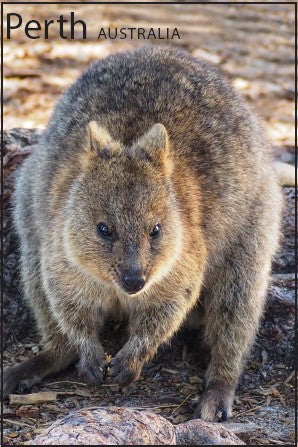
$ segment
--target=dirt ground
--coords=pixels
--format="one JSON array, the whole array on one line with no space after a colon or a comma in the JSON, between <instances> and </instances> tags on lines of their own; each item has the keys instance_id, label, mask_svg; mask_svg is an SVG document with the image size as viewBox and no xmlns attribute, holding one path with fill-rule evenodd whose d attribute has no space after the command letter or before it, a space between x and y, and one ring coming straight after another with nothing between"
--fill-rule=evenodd
<instances>
[{"instance_id":1,"label":"dirt ground","mask_svg":"<svg viewBox=\"0 0 298 447\"><path fill-rule=\"evenodd\" d=\"M21 14L24 22L33 18L41 21L74 11L77 18L83 18L88 26L88 40L62 40L53 34L49 40L40 39L32 40L26 38L22 31L14 31L12 40L4 40L4 128L44 128L58 97L89 63L121 49L131 48L147 41L139 40L97 40L98 27L178 28L181 39L168 42L180 47L219 66L237 90L241 92L263 121L268 137L279 156L293 162L294 142L294 6L285 4L266 5L222 5L218 4L188 5L182 3L173 5L72 5L5 5L4 12L15 12ZM244 422L247 428L238 436L250 444L294 444L294 375L293 371L294 279L293 250L294 214L294 189L284 188L288 205L291 209L284 221L286 237L274 267L266 312L257 340L238 387L232 421L226 424ZM4 443L21 445L59 417L76 408L112 405L149 408L177 424L190 418L194 398L203 388L203 371L199 360L190 347L186 349L185 338L180 334L145 368L139 381L122 390L116 385L108 383L94 390L79 382L74 370L47 380L32 390L58 390L58 401L34 406L12 406L6 402L4 408ZM38 350L37 341L31 333L25 340L15 340L4 353L4 364L12 364L24 360ZM113 354L119 342L119 329L111 324L110 334L105 335L107 352ZM166 43L155 39L152 44Z\"/></svg>"}]
</instances>

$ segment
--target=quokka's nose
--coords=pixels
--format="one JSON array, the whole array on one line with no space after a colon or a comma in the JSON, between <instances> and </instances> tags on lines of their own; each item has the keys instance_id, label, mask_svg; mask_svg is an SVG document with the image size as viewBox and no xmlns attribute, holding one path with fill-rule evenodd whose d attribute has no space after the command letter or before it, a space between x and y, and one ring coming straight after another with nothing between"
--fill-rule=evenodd
<instances>
[{"instance_id":1,"label":"quokka's nose","mask_svg":"<svg viewBox=\"0 0 298 447\"><path fill-rule=\"evenodd\" d=\"M133 273L124 273L122 277L122 284L125 291L131 294L135 293L139 291L143 288L145 284L145 280L144 276L140 276L139 274Z\"/></svg>"}]
</instances>

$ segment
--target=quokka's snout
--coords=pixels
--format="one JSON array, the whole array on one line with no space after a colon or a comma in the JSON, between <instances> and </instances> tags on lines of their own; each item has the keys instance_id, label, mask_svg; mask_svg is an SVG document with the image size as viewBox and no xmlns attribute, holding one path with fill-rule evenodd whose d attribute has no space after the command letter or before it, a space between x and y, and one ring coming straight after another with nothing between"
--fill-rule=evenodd
<instances>
[{"instance_id":1,"label":"quokka's snout","mask_svg":"<svg viewBox=\"0 0 298 447\"><path fill-rule=\"evenodd\" d=\"M142 290L146 283L148 276L146 274L141 262L138 258L138 249L134 248L130 248L130 253L126 253L127 258L127 262L123 264L118 276L118 281L120 288L130 295L135 294Z\"/></svg>"},{"instance_id":2,"label":"quokka's snout","mask_svg":"<svg viewBox=\"0 0 298 447\"><path fill-rule=\"evenodd\" d=\"M124 270L123 274L121 276L121 285L125 292L129 294L134 294L142 290L145 285L146 281L146 279L140 268L138 268L134 269Z\"/></svg>"}]
</instances>

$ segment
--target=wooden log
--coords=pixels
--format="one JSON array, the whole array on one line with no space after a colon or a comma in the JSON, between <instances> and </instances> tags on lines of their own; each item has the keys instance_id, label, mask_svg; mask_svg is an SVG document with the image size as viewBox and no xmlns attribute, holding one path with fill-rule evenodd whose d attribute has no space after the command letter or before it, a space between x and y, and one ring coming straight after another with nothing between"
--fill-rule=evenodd
<instances>
[{"instance_id":1,"label":"wooden log","mask_svg":"<svg viewBox=\"0 0 298 447\"><path fill-rule=\"evenodd\" d=\"M52 402L57 400L57 392L51 392L45 391L47 392L42 392L26 394L11 394L9 397L9 403L12 405L33 405L42 403L47 402Z\"/></svg>"},{"instance_id":2,"label":"wooden log","mask_svg":"<svg viewBox=\"0 0 298 447\"><path fill-rule=\"evenodd\" d=\"M112 407L100 407L92 410L78 410L57 421L34 439L26 443L32 445L191 445L246 445L237 436L225 428L221 424L204 422L198 419L174 426L167 420L149 411L141 411L130 408Z\"/></svg>"}]
</instances>

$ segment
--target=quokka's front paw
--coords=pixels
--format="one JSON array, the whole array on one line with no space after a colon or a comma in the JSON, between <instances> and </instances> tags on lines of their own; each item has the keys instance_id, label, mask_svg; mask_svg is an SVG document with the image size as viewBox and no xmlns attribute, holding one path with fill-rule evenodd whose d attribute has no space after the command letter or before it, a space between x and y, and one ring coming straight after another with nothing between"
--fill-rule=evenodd
<instances>
[{"instance_id":1,"label":"quokka's front paw","mask_svg":"<svg viewBox=\"0 0 298 447\"><path fill-rule=\"evenodd\" d=\"M232 410L232 406L234 395L234 389L228 386L221 382L217 382L219 383L210 384L204 392L200 399L198 404L195 410L193 415L193 419L199 418L205 421L224 421L231 417Z\"/></svg>"},{"instance_id":2,"label":"quokka's front paw","mask_svg":"<svg viewBox=\"0 0 298 447\"><path fill-rule=\"evenodd\" d=\"M116 355L111 361L110 364L111 369L110 374L116 383L122 386L126 386L139 378L142 368L143 364L140 362Z\"/></svg>"},{"instance_id":3,"label":"quokka's front paw","mask_svg":"<svg viewBox=\"0 0 298 447\"><path fill-rule=\"evenodd\" d=\"M106 365L104 357L94 357L90 358L84 357L81 358L78 364L78 372L80 380L81 380L91 386L100 385L105 377L106 371Z\"/></svg>"}]
</instances>

